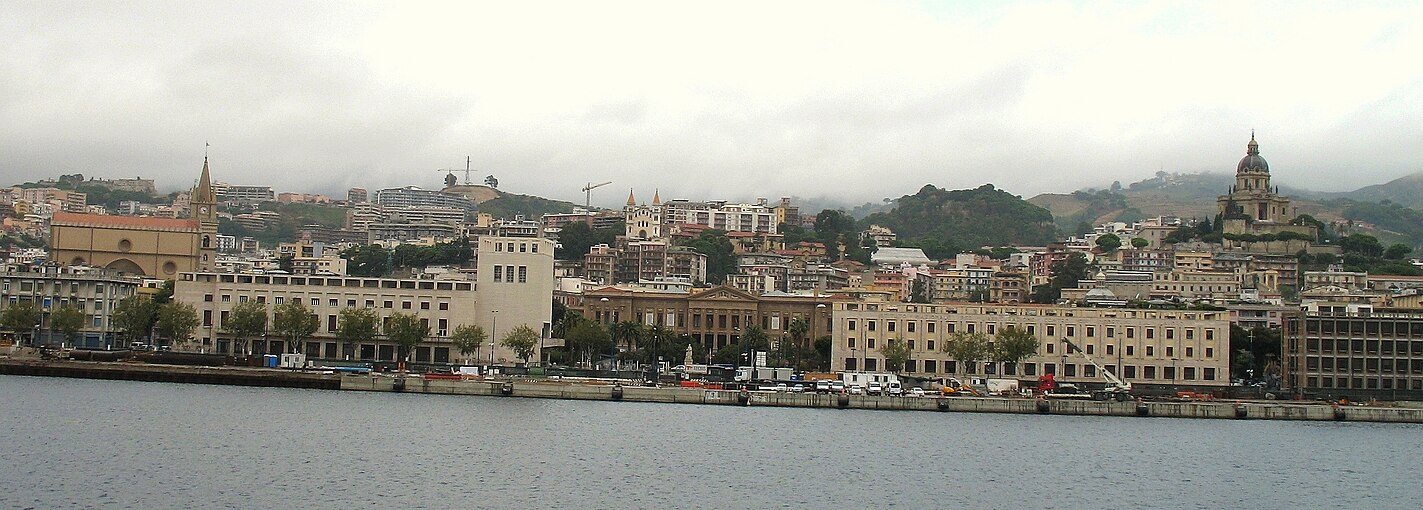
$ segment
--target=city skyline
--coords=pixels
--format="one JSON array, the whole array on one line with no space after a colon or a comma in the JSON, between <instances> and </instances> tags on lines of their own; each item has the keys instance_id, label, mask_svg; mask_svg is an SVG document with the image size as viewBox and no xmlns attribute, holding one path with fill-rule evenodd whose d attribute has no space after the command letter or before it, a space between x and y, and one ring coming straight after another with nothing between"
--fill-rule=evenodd
<instances>
[{"instance_id":1,"label":"city skyline","mask_svg":"<svg viewBox=\"0 0 1423 510\"><path fill-rule=\"evenodd\" d=\"M758 196L834 197L855 204L908 194L926 183L953 190L988 183L1024 196L1147 179L1156 171L1229 173L1254 128L1280 182L1332 192L1377 184L1423 169L1409 145L1423 73L1401 63L1423 46L1417 5L1281 4L1029 4L999 5L867 4L651 4L419 5L280 3L174 9L164 4L63 6L20 2L0 14L0 54L13 64L0 72L0 113L15 120L0 138L0 173L9 184L70 173L107 178L154 177L163 191L188 187L198 154L209 141L219 181L341 196L347 187L441 186L441 168L463 169L465 156L473 157L473 181L493 173L506 191L582 203L584 183L614 181L592 195L594 206L618 206L627 187L678 198L748 200Z\"/></svg>"}]
</instances>

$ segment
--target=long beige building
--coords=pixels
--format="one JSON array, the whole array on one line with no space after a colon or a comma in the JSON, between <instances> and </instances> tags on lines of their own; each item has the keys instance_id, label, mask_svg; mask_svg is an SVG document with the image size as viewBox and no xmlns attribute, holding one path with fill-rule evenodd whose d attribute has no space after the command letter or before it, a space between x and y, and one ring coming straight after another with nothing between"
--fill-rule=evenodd
<instances>
[{"instance_id":1,"label":"long beige building","mask_svg":"<svg viewBox=\"0 0 1423 510\"><path fill-rule=\"evenodd\" d=\"M912 353L903 373L928 378L981 376L992 370L1004 378L1033 379L1049 373L1064 381L1098 383L1105 381L1081 354L1067 352L1064 338L1080 346L1090 357L1134 384L1221 386L1229 385L1229 313L1225 311L1106 309L1032 305L934 304L840 301L833 304L832 370L839 371L884 371L883 347L891 340L906 340ZM988 361L966 367L941 350L956 333L980 333L993 336L1009 326L1024 330L1040 339L1038 354L1015 366L988 366Z\"/></svg>"},{"instance_id":2,"label":"long beige building","mask_svg":"<svg viewBox=\"0 0 1423 510\"><path fill-rule=\"evenodd\" d=\"M223 326L233 306L252 299L267 305L270 314L275 305L297 299L318 315L319 328L311 338L303 339L297 349L310 357L370 361L396 361L397 347L381 334L347 350L336 338L340 311L346 308L367 308L375 310L382 319L398 312L416 315L430 324L430 337L411 353L413 362L489 364L491 347L487 344L467 359L452 346L448 336L460 325L479 324L493 340L492 361L497 364L513 364L519 361L512 351L498 343L515 327L526 325L546 339L550 328L553 284L553 243L545 239L484 237L478 241L476 280L399 279L321 276L236 274L199 272L181 274L175 286L175 299L194 305L199 314L198 344L210 352L240 354ZM254 354L292 351L274 334L251 340L249 350ZM532 364L541 358L541 345L530 359Z\"/></svg>"}]
</instances>

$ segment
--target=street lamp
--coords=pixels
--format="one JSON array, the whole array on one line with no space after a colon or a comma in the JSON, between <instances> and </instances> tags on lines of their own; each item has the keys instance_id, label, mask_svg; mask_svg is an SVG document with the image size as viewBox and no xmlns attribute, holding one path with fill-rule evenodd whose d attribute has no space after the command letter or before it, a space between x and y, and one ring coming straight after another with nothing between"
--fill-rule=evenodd
<instances>
[{"instance_id":1,"label":"street lamp","mask_svg":"<svg viewBox=\"0 0 1423 510\"><path fill-rule=\"evenodd\" d=\"M492 369L494 361L494 356L495 340L497 333L497 319L499 311L498 309L492 310L493 318L491 329L490 340L489 367L487 371Z\"/></svg>"}]
</instances>

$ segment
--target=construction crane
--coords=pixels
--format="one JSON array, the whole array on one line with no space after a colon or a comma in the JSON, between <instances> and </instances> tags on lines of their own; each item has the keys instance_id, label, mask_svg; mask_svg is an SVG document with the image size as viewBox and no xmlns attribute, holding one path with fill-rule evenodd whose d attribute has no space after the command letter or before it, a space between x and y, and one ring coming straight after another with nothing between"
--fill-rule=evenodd
<instances>
[{"instance_id":1,"label":"construction crane","mask_svg":"<svg viewBox=\"0 0 1423 510\"><path fill-rule=\"evenodd\" d=\"M603 183L594 184L590 182L581 189L585 192L585 209L591 210L591 190L613 183L612 181L602 182Z\"/></svg>"},{"instance_id":2,"label":"construction crane","mask_svg":"<svg viewBox=\"0 0 1423 510\"><path fill-rule=\"evenodd\" d=\"M471 185L470 177L472 158L467 155L466 162L466 168L463 170L465 175L464 184L467 185ZM443 169L438 169L439 172L445 172L451 177L446 179L446 186L453 186L455 183L453 178L454 174L452 173L459 170L451 168L445 168Z\"/></svg>"},{"instance_id":3,"label":"construction crane","mask_svg":"<svg viewBox=\"0 0 1423 510\"><path fill-rule=\"evenodd\" d=\"M1080 347L1069 340L1064 339L1070 352L1075 351L1095 367L1100 374L1107 380L1108 384L1104 389L1091 392L1092 398L1096 400L1108 400L1113 399L1124 402L1134 398L1131 383L1122 380L1090 356Z\"/></svg>"}]
</instances>

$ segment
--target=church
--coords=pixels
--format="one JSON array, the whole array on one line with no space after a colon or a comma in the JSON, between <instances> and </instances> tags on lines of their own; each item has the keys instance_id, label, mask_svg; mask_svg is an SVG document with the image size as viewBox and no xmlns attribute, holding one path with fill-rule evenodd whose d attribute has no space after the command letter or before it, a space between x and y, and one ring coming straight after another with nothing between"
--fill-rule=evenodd
<instances>
[{"instance_id":1,"label":"church","mask_svg":"<svg viewBox=\"0 0 1423 510\"><path fill-rule=\"evenodd\" d=\"M1268 162L1260 155L1259 146L1252 131L1246 154L1237 165L1235 183L1226 195L1218 196L1218 210L1221 219L1223 234L1246 234L1259 235L1293 232L1315 238L1315 227L1308 225L1291 225L1290 223L1297 215L1288 198L1279 194L1277 187L1272 187Z\"/></svg>"},{"instance_id":2,"label":"church","mask_svg":"<svg viewBox=\"0 0 1423 510\"><path fill-rule=\"evenodd\" d=\"M181 272L210 271L216 262L217 211L208 162L205 157L199 182L192 193L190 218L161 218L55 212L51 224L50 261L64 265L88 265L145 277L171 279Z\"/></svg>"}]
</instances>

